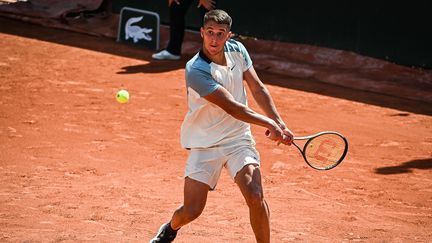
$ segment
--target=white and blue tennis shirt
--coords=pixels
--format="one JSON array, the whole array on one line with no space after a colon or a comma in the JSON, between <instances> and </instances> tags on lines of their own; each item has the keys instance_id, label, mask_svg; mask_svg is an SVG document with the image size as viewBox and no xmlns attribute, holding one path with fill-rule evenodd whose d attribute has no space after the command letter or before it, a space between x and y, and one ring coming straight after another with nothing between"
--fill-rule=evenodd
<instances>
[{"instance_id":1,"label":"white and blue tennis shirt","mask_svg":"<svg viewBox=\"0 0 432 243\"><path fill-rule=\"evenodd\" d=\"M249 124L234 118L216 105L208 101L203 97L215 91L219 86L223 86L233 96L235 100L243 104L247 105L247 100L246 93L243 81L243 73L252 66L252 62L248 53L244 46L240 42L230 39L225 44L224 48L227 65L223 66L212 62L202 51L195 55L186 65L186 83L188 102L188 111L184 119L181 129L181 143L183 148L207 148L225 144L237 140L248 140L253 141Z\"/></svg>"}]
</instances>

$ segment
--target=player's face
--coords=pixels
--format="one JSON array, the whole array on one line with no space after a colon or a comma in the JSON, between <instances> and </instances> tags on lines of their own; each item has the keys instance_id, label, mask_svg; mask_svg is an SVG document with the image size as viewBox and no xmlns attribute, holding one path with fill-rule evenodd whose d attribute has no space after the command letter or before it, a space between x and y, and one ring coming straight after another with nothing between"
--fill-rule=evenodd
<instances>
[{"instance_id":1,"label":"player's face","mask_svg":"<svg viewBox=\"0 0 432 243\"><path fill-rule=\"evenodd\" d=\"M212 21L206 23L204 27L201 28L201 35L203 39L203 43L204 47L210 55L216 55L222 52L223 54L224 50L224 45L227 40L231 37L231 33L228 28L229 27L225 24L219 24Z\"/></svg>"}]
</instances>

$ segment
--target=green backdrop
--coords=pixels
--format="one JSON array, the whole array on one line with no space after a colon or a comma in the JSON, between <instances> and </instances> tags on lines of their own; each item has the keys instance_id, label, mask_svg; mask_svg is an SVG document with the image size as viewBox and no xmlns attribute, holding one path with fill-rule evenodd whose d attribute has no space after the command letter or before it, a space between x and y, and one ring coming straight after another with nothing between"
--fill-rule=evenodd
<instances>
[{"instance_id":1,"label":"green backdrop","mask_svg":"<svg viewBox=\"0 0 432 243\"><path fill-rule=\"evenodd\" d=\"M233 18L233 33L254 37L262 39L314 45L352 51L364 55L383 59L403 65L432 69L432 22L431 5L426 1L413 1L407 2L391 1L292 1L288 0L260 1L237 1L219 0L218 7L227 11ZM118 13L123 6L128 6L156 12L160 15L162 24L169 24L167 0L118 0L113 2L113 11ZM190 8L186 19L188 28L198 30L201 19L195 1Z\"/></svg>"}]
</instances>

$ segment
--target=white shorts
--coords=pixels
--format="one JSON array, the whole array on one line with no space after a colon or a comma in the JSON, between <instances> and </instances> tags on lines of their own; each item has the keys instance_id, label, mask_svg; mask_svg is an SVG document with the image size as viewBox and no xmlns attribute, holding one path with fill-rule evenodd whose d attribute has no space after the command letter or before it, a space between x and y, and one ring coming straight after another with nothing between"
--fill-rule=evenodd
<instances>
[{"instance_id":1,"label":"white shorts","mask_svg":"<svg viewBox=\"0 0 432 243\"><path fill-rule=\"evenodd\" d=\"M260 165L260 160L258 151L255 149L254 144L249 141L235 145L220 146L212 148L198 149L191 149L189 152L189 156L186 165L185 172L185 176L209 185L212 190L215 188L221 173L223 166L227 169L231 178L234 179L237 174L245 165L252 164Z\"/></svg>"}]
</instances>

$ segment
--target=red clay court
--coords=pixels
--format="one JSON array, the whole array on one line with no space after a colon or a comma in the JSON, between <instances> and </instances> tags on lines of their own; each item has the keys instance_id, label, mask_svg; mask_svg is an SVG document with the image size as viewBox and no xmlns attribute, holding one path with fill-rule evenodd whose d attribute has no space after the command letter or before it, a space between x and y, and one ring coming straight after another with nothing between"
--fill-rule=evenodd
<instances>
[{"instance_id":1,"label":"red clay court","mask_svg":"<svg viewBox=\"0 0 432 243\"><path fill-rule=\"evenodd\" d=\"M147 242L182 201L183 169L187 154L179 145L179 129L186 110L184 68L187 57L178 62L155 62L151 60L151 51L117 43L112 39L53 29L1 17L0 40L0 242ZM266 82L280 112L296 135L307 135L324 130L337 130L349 139L350 149L344 162L334 170L322 172L309 168L294 147L277 146L265 138L263 129L255 126L253 130L262 159L265 194L271 210L272 242L430 242L432 237L432 107L430 103L351 89L311 80L292 78L258 70L261 79ZM255 242L249 223L247 207L237 187L224 171L216 191L210 193L207 206L202 216L179 232L176 242ZM131 95L130 103L123 105L116 102L114 93L121 88L127 89Z\"/></svg>"}]
</instances>

